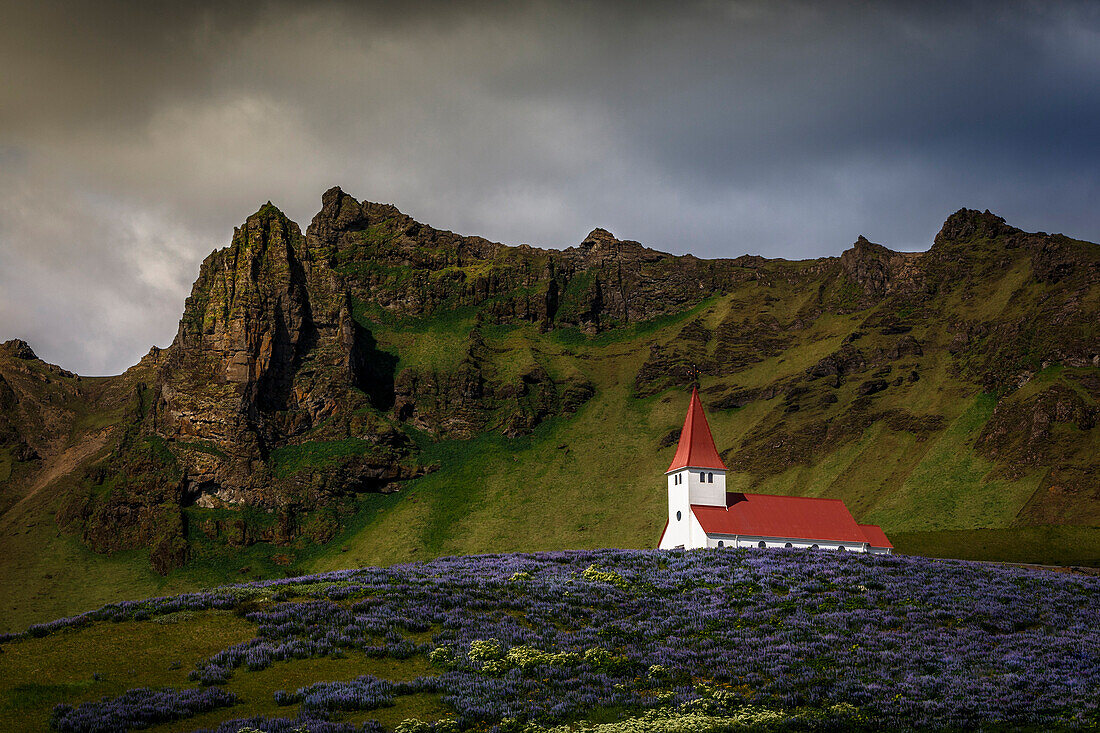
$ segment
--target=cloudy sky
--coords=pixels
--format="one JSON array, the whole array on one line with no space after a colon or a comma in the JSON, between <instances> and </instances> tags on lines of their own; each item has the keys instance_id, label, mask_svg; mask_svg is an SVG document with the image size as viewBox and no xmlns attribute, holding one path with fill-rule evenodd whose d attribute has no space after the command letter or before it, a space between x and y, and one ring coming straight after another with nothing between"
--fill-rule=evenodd
<instances>
[{"instance_id":1,"label":"cloudy sky","mask_svg":"<svg viewBox=\"0 0 1100 733\"><path fill-rule=\"evenodd\" d=\"M83 374L119 373L154 344L168 345L202 257L228 243L233 228L269 199L306 227L325 189L337 184L358 198L391 203L430 225L511 243L569 247L597 225L665 251L713 257L751 253L792 258L840 254L860 233L895 249L925 250L945 217L962 206L993 210L1018 226L1100 241L1100 3L828 3L720 0L692 3L505 2L283 3L73 3L0 0L0 338L28 339L42 357Z\"/></svg>"}]
</instances>

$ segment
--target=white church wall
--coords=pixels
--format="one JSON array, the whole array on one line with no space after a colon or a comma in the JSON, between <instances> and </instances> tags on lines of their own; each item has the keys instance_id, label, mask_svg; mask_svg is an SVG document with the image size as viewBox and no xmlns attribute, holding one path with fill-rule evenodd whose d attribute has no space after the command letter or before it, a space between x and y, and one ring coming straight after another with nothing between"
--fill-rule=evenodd
<instances>
[{"instance_id":1,"label":"white church wall","mask_svg":"<svg viewBox=\"0 0 1100 733\"><path fill-rule=\"evenodd\" d=\"M699 548L706 547L707 539L707 534L699 522L694 512L688 512L687 521L688 521L689 539L690 544L686 546L693 548Z\"/></svg>"},{"instance_id":2,"label":"white church wall","mask_svg":"<svg viewBox=\"0 0 1100 733\"><path fill-rule=\"evenodd\" d=\"M687 518L690 513L688 484L684 483L676 483L674 474L669 474L667 478L668 504L668 524L660 545L660 549L671 549L679 546L690 547L690 530Z\"/></svg>"},{"instance_id":3,"label":"white church wall","mask_svg":"<svg viewBox=\"0 0 1100 733\"><path fill-rule=\"evenodd\" d=\"M690 468L677 472L684 476L684 483L689 489L690 503L711 506L726 506L726 493L725 472L719 470Z\"/></svg>"},{"instance_id":4,"label":"white church wall","mask_svg":"<svg viewBox=\"0 0 1100 733\"><path fill-rule=\"evenodd\" d=\"M713 534L707 535L705 547L717 548L721 547L734 548L759 549L762 541L765 548L784 548L817 549L829 551L838 551L841 546L847 551L856 552L867 552L875 554L890 554L890 548L874 548L866 543L814 540L795 538L784 538L757 536L739 536Z\"/></svg>"}]
</instances>

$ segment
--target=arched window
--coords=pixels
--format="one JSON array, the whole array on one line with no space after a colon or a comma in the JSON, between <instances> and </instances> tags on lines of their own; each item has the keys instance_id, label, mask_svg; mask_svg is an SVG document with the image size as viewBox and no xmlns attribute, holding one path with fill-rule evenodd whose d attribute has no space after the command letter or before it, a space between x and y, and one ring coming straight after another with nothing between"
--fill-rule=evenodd
<instances>
[{"instance_id":1,"label":"arched window","mask_svg":"<svg viewBox=\"0 0 1100 733\"><path fill-rule=\"evenodd\" d=\"M837 547L837 551L839 552L843 552L847 549L842 545L841 545Z\"/></svg>"},{"instance_id":2,"label":"arched window","mask_svg":"<svg viewBox=\"0 0 1100 733\"><path fill-rule=\"evenodd\" d=\"M814 550L818 550L819 549L819 545L817 544L813 544L810 549Z\"/></svg>"},{"instance_id":3,"label":"arched window","mask_svg":"<svg viewBox=\"0 0 1100 733\"><path fill-rule=\"evenodd\" d=\"M724 541L720 540L719 540L717 544L718 547L724 547Z\"/></svg>"},{"instance_id":4,"label":"arched window","mask_svg":"<svg viewBox=\"0 0 1100 733\"><path fill-rule=\"evenodd\" d=\"M713 473L708 473L708 483L713 483Z\"/></svg>"},{"instance_id":5,"label":"arched window","mask_svg":"<svg viewBox=\"0 0 1100 733\"><path fill-rule=\"evenodd\" d=\"M793 548L793 544L791 542L787 542L786 544L785 542L785 548Z\"/></svg>"},{"instance_id":6,"label":"arched window","mask_svg":"<svg viewBox=\"0 0 1100 733\"><path fill-rule=\"evenodd\" d=\"M702 472L700 474L700 482L705 482L706 480L705 474L706 473Z\"/></svg>"},{"instance_id":7,"label":"arched window","mask_svg":"<svg viewBox=\"0 0 1100 733\"><path fill-rule=\"evenodd\" d=\"M681 511L677 511L676 516L677 521L680 521L682 517L682 515Z\"/></svg>"},{"instance_id":8,"label":"arched window","mask_svg":"<svg viewBox=\"0 0 1100 733\"><path fill-rule=\"evenodd\" d=\"M766 542L762 540L758 543L758 547L761 548L766 548L767 546Z\"/></svg>"}]
</instances>

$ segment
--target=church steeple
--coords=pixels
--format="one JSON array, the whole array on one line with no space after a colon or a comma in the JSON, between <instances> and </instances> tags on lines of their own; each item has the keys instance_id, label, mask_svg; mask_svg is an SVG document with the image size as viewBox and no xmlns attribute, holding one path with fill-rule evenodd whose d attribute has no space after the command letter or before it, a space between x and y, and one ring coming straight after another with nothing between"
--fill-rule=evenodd
<instances>
[{"instance_id":1,"label":"church steeple","mask_svg":"<svg viewBox=\"0 0 1100 733\"><path fill-rule=\"evenodd\" d=\"M685 468L702 468L726 471L727 468L719 456L702 406L698 396L698 388L693 388L690 402L676 452L666 474Z\"/></svg>"},{"instance_id":2,"label":"church steeple","mask_svg":"<svg viewBox=\"0 0 1100 733\"><path fill-rule=\"evenodd\" d=\"M888 553L893 551L889 541L878 525L858 525L842 501L834 499L765 495L726 491L727 468L718 454L698 393L697 384L693 390L676 453L665 476L668 501L668 518L658 546L662 549L724 548L729 547L829 549L861 552Z\"/></svg>"}]
</instances>

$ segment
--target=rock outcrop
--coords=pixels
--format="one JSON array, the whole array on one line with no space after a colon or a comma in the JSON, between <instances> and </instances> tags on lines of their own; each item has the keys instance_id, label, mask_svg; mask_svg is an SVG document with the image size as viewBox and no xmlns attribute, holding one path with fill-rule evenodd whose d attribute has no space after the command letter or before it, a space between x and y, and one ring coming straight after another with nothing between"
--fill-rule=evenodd
<instances>
[{"instance_id":1,"label":"rock outcrop","mask_svg":"<svg viewBox=\"0 0 1100 733\"><path fill-rule=\"evenodd\" d=\"M861 290L857 309L865 308L897 292L915 289L919 283L919 270L915 265L913 256L890 250L879 244L872 243L861 234L852 247L841 254L840 263L844 275Z\"/></svg>"},{"instance_id":2,"label":"rock outcrop","mask_svg":"<svg viewBox=\"0 0 1100 733\"><path fill-rule=\"evenodd\" d=\"M354 319L344 279L331 267L333 251L322 242L311 242L279 210L267 204L236 230L230 247L212 253L202 265L172 346L157 355L152 383L139 385L134 428L112 456L110 470L92 478L122 482L121 491L90 491L83 507L68 507L67 516L81 522L85 539L98 550L154 544L166 548L155 554L162 570L184 559L182 510L187 506L258 506L288 516L322 507L358 491L383 490L424 471L411 459L411 443L382 413L393 405L393 356L379 352L369 331Z\"/></svg>"},{"instance_id":3,"label":"rock outcrop","mask_svg":"<svg viewBox=\"0 0 1100 733\"><path fill-rule=\"evenodd\" d=\"M945 417L927 411L920 391L950 380L1001 399L976 448L1014 478L1061 458L1045 500L1027 516L1062 522L1066 495L1084 502L1093 460L1077 438L1096 430L1097 298L1100 287L1100 247L1057 235L1023 233L988 212L961 210L949 217L927 253L899 253L860 237L842 256L797 263L751 256L719 261L666 254L595 228L576 246L561 250L509 246L422 225L391 205L361 202L333 187L305 232L268 203L203 262L171 346L152 350L124 376L86 381L38 359L28 344L17 340L0 344L0 473L0 510L21 500L74 441L107 425L107 444L70 474L57 517L99 552L148 546L155 569L165 573L185 562L196 540L234 548L262 541L288 546L330 541L362 492L389 492L429 470L418 447L435 440L464 440L489 432L513 438L538 432L547 421L571 419L605 384L626 384L639 404L699 378L709 408L727 411L722 419L749 418L724 454L731 468L761 478L811 464L869 429L909 433L908 446L944 429ZM1050 368L1078 371L1023 399L1016 392ZM604 342L629 367L613 374L594 366ZM653 443L675 440L662 423ZM908 400L923 407L912 414L898 407Z\"/></svg>"}]
</instances>

